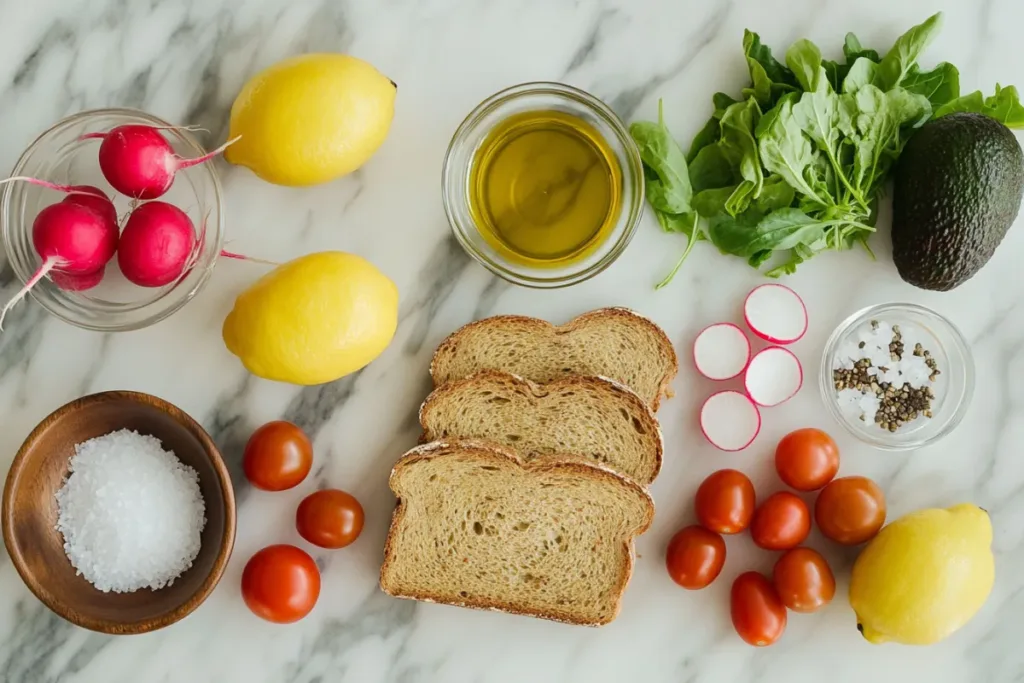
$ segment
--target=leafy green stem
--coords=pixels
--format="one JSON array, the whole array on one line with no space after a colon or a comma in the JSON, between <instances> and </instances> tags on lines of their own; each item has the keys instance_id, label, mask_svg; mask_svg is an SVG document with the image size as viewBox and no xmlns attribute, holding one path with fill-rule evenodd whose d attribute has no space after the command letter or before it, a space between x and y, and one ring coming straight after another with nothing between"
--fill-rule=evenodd
<instances>
[{"instance_id":1,"label":"leafy green stem","mask_svg":"<svg viewBox=\"0 0 1024 683\"><path fill-rule=\"evenodd\" d=\"M859 192L855 189L846 176L841 165L834 155L833 151L830 147L825 146L824 150L833 168L835 176L839 179L847 190L866 213L869 210L866 202Z\"/></svg>"},{"instance_id":2,"label":"leafy green stem","mask_svg":"<svg viewBox=\"0 0 1024 683\"><path fill-rule=\"evenodd\" d=\"M835 219L837 220L823 221L819 223L823 227L830 227L847 225L857 229L869 232L875 232L877 228L857 221L846 219Z\"/></svg>"},{"instance_id":3,"label":"leafy green stem","mask_svg":"<svg viewBox=\"0 0 1024 683\"><path fill-rule=\"evenodd\" d=\"M656 290L660 290L666 286L671 282L682 266L692 249L694 245L698 240L698 234L699 227L695 225L692 233L688 238L688 243L683 253L669 274L660 282L655 287Z\"/></svg>"}]
</instances>

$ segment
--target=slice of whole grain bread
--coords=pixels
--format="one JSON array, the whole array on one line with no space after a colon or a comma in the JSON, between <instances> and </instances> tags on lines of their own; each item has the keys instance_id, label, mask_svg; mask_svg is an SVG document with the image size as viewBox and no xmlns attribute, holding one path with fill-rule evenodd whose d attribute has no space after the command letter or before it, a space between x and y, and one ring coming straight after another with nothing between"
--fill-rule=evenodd
<instances>
[{"instance_id":1,"label":"slice of whole grain bread","mask_svg":"<svg viewBox=\"0 0 1024 683\"><path fill-rule=\"evenodd\" d=\"M596 377L570 375L542 385L503 372L483 371L467 378L449 382L435 390L422 405L419 415L425 440L473 438L487 440L516 450L526 459L558 453L578 455L605 465L645 486L653 481L661 467L663 446L658 422L644 401L629 389L613 381Z\"/></svg>"},{"instance_id":2,"label":"slice of whole grain bread","mask_svg":"<svg viewBox=\"0 0 1024 683\"><path fill-rule=\"evenodd\" d=\"M380 581L381 589L394 596L540 617L574 624L603 625L616 618L634 563L633 538L650 528L655 504L642 486L605 468L574 458L547 457L526 462L514 452L491 444L469 440L430 443L407 452L395 465L388 483L399 499L386 542Z\"/></svg>"},{"instance_id":3,"label":"slice of whole grain bread","mask_svg":"<svg viewBox=\"0 0 1024 683\"><path fill-rule=\"evenodd\" d=\"M605 308L586 313L559 327L538 319L520 316L498 316L471 323L452 333L435 351L430 370L436 386L489 369L509 372L536 382L547 382L570 374L608 377L631 388L656 412L663 396L671 396L670 383L678 371L678 361L670 340L658 326L646 318L624 308Z\"/></svg>"}]
</instances>

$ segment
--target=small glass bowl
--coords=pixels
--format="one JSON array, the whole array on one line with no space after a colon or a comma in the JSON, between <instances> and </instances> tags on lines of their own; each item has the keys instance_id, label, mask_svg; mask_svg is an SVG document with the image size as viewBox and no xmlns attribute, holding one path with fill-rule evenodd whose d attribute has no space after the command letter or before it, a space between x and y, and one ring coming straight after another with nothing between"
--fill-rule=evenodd
<instances>
[{"instance_id":1,"label":"small glass bowl","mask_svg":"<svg viewBox=\"0 0 1024 683\"><path fill-rule=\"evenodd\" d=\"M447 150L442 169L442 194L444 207L455 236L464 249L476 260L495 274L515 284L536 288L556 288L569 286L590 278L607 268L622 252L633 237L643 211L644 196L643 171L639 152L625 125L608 106L588 93L564 84L549 82L532 82L514 86L493 95L477 106L458 127ZM497 123L514 114L534 110L559 110L579 117L594 127L612 147L621 170L621 209L615 225L604 241L582 259L560 267L533 267L512 261L500 253L482 236L471 215L469 200L471 167L478 148Z\"/></svg>"},{"instance_id":2,"label":"small glass bowl","mask_svg":"<svg viewBox=\"0 0 1024 683\"><path fill-rule=\"evenodd\" d=\"M197 294L208 280L222 247L224 218L221 187L212 162L177 171L172 187L159 200L173 204L188 214L198 234L205 232L194 266L174 283L158 288L138 287L125 280L118 267L116 256L108 263L101 284L92 289L76 292L62 290L46 277L31 290L31 296L54 316L79 327L99 331L122 331L142 328L164 319L182 307ZM79 140L83 133L102 132L123 124L141 124L160 127L177 155L188 158L204 155L205 150L190 132L140 111L129 109L102 109L82 112L64 119L39 136L21 156L11 176L29 176L60 184L90 184L102 189L113 200L123 227L125 217L132 207L132 200L115 192L102 175L98 162L99 139ZM42 208L62 200L63 194L23 182L11 182L4 187L0 216L3 244L14 273L24 283L43 262L31 243L33 221Z\"/></svg>"},{"instance_id":3,"label":"small glass bowl","mask_svg":"<svg viewBox=\"0 0 1024 683\"><path fill-rule=\"evenodd\" d=\"M911 303L890 303L869 307L850 316L835 329L827 341L821 362L819 386L823 401L833 418L859 439L879 449L891 451L913 450L934 443L954 430L965 416L973 394L975 378L974 361L968 343L958 328L946 318L931 309ZM923 347L931 353L941 373L932 385L935 396L932 406L933 418L921 417L893 433L845 413L839 405L833 379L833 371L836 355L842 345L864 325L869 325L873 319L909 329L920 338ZM911 353L913 349L907 348L903 353Z\"/></svg>"}]
</instances>

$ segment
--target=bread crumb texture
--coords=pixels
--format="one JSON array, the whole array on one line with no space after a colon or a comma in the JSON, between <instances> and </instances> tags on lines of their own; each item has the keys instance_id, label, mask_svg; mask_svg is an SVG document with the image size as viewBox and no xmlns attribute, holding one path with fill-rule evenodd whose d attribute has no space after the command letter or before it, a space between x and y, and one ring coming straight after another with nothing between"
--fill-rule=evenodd
<instances>
[{"instance_id":1,"label":"bread crumb texture","mask_svg":"<svg viewBox=\"0 0 1024 683\"><path fill-rule=\"evenodd\" d=\"M495 609L581 624L600 625L614 620L633 565L632 538L647 529L653 517L653 501L641 487L605 469L572 459L552 459L525 463L513 452L480 444L456 441L449 444L434 444L411 451L394 466L390 485L399 498L385 550L380 586L392 595L465 606Z\"/></svg>"}]
</instances>

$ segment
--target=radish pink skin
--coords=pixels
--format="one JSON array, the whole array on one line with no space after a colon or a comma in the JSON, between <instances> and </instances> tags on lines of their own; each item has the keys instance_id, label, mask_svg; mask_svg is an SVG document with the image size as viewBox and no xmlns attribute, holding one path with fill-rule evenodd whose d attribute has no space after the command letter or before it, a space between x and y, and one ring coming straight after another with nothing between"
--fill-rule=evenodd
<instances>
[{"instance_id":1,"label":"radish pink skin","mask_svg":"<svg viewBox=\"0 0 1024 683\"><path fill-rule=\"evenodd\" d=\"M701 406L701 415L698 421L703 435L707 441L720 450L727 452L736 452L744 450L751 445L759 434L762 424L762 417L757 405L748 395L734 391L728 390L715 393L708 397ZM757 419L757 427L748 442L738 448L730 449L724 448L713 441L705 429L702 418L704 406L713 398L724 393L733 393L744 397L751 405L754 409Z\"/></svg>"},{"instance_id":2,"label":"radish pink skin","mask_svg":"<svg viewBox=\"0 0 1024 683\"><path fill-rule=\"evenodd\" d=\"M93 209L116 226L118 222L116 210L113 204L103 191L93 186L85 185L77 185L71 187L81 193L69 194L61 201L86 206Z\"/></svg>"},{"instance_id":3,"label":"radish pink skin","mask_svg":"<svg viewBox=\"0 0 1024 683\"><path fill-rule=\"evenodd\" d=\"M695 338L692 350L692 354L694 365L698 372L702 376L713 381L726 381L742 375L749 364L751 357L751 346L746 334L736 325L732 323L714 323L702 329ZM696 351L697 341L704 332L710 328L720 325L725 325L735 328L740 334L746 343L747 349L747 355L746 360L742 368L736 373L728 377L717 378L708 376L701 368L696 356Z\"/></svg>"},{"instance_id":4,"label":"radish pink skin","mask_svg":"<svg viewBox=\"0 0 1024 683\"><path fill-rule=\"evenodd\" d=\"M76 274L92 273L101 269L113 257L118 245L117 225L90 207L63 201L44 208L37 216L33 224L33 243L36 250L44 259L55 257L60 259L59 269L67 273Z\"/></svg>"},{"instance_id":5,"label":"radish pink skin","mask_svg":"<svg viewBox=\"0 0 1024 683\"><path fill-rule=\"evenodd\" d=\"M125 278L134 284L145 287L158 287L171 283L180 276L196 245L196 236L192 222L185 213L173 205L158 200L141 205L132 212L122 232L118 250L118 263Z\"/></svg>"},{"instance_id":6,"label":"radish pink skin","mask_svg":"<svg viewBox=\"0 0 1024 683\"><path fill-rule=\"evenodd\" d=\"M746 375L744 375L744 390L749 399L757 406L766 407L773 407L781 405L794 397L802 388L804 377L802 364L796 356L788 349L778 346L770 346L760 351L751 358L747 366L748 371L757 356L767 351L781 351L787 353L792 357L796 364L798 372L798 382L796 387L790 395L783 399L775 403L769 404L760 403L751 393L747 382Z\"/></svg>"},{"instance_id":7,"label":"radish pink skin","mask_svg":"<svg viewBox=\"0 0 1024 683\"><path fill-rule=\"evenodd\" d=\"M805 303L801 297L793 290L787 286L775 283L769 283L756 287L745 297L743 306L745 323L750 330L758 337L772 344L791 344L796 342L803 338L809 327L808 323L809 319ZM778 339L766 334L753 326L747 312L747 305L751 296L761 287L779 287L787 290L792 293L800 305L803 312L804 324L803 328L799 335L792 339Z\"/></svg>"},{"instance_id":8,"label":"radish pink skin","mask_svg":"<svg viewBox=\"0 0 1024 683\"><path fill-rule=\"evenodd\" d=\"M100 269L92 273L80 274L73 274L64 272L57 270L51 271L49 276L52 282L59 288L65 291L85 291L96 287L102 280L104 276L104 270Z\"/></svg>"},{"instance_id":9,"label":"radish pink skin","mask_svg":"<svg viewBox=\"0 0 1024 683\"><path fill-rule=\"evenodd\" d=\"M240 138L233 138L214 150L196 158L184 159L176 155L159 128L145 125L131 124L116 127L105 133L91 133L81 136L80 139L102 139L99 151L99 163L105 178L120 193L136 199L154 199L163 195L173 184L175 174L180 170L203 163L218 155Z\"/></svg>"},{"instance_id":10,"label":"radish pink skin","mask_svg":"<svg viewBox=\"0 0 1024 683\"><path fill-rule=\"evenodd\" d=\"M158 129L149 126L128 124L116 127L103 135L98 155L100 168L108 182L119 192L127 196L140 199L154 199L162 195L171 187L178 164L178 160L171 146Z\"/></svg>"}]
</instances>

